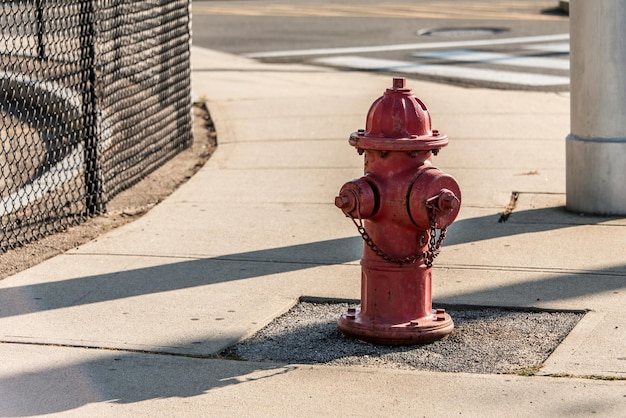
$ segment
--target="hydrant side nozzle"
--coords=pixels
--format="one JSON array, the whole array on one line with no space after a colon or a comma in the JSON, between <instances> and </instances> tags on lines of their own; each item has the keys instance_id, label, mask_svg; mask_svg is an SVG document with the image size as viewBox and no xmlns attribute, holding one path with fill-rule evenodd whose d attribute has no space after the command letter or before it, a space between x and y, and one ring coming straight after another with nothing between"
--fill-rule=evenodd
<instances>
[{"instance_id":1,"label":"hydrant side nozzle","mask_svg":"<svg viewBox=\"0 0 626 418\"><path fill-rule=\"evenodd\" d=\"M436 224L438 228L444 228L450 225L456 218L460 210L461 202L461 192L457 182L453 177L440 171L437 167L429 166L420 171L412 185L408 200L409 214L414 225L426 230L430 228L433 215Z\"/></svg>"},{"instance_id":2,"label":"hydrant side nozzle","mask_svg":"<svg viewBox=\"0 0 626 418\"><path fill-rule=\"evenodd\" d=\"M346 216L355 219L366 219L374 215L378 207L379 198L375 186L368 180L364 177L345 183L342 187L339 194L335 199L335 205L343 211Z\"/></svg>"}]
</instances>

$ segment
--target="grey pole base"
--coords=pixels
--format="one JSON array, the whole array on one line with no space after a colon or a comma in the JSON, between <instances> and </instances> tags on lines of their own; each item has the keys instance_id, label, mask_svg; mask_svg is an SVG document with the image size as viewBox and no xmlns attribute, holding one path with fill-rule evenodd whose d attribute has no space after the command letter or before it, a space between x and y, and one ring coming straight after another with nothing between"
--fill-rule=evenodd
<instances>
[{"instance_id":1,"label":"grey pole base","mask_svg":"<svg viewBox=\"0 0 626 418\"><path fill-rule=\"evenodd\" d=\"M599 215L626 215L626 138L580 138L571 134L566 139L566 208L571 211Z\"/></svg>"}]
</instances>

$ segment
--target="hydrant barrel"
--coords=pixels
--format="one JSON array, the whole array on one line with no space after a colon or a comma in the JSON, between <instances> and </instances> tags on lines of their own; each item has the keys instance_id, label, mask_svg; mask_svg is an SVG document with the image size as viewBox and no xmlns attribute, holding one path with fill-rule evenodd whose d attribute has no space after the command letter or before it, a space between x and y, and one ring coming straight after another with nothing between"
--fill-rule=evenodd
<instances>
[{"instance_id":1,"label":"hydrant barrel","mask_svg":"<svg viewBox=\"0 0 626 418\"><path fill-rule=\"evenodd\" d=\"M426 105L407 88L405 78L394 78L392 87L387 89L371 106L366 119L366 128L350 134L349 143L364 155L364 176L344 184L335 200L335 205L354 222L364 241L364 248L361 260L361 308L343 314L337 322L344 335L379 344L404 345L427 343L444 337L453 331L453 321L444 310L432 308L432 264L439 251L448 226L457 218L461 205L461 191L455 179L432 165L432 156L448 143L448 137L431 128L431 119Z\"/></svg>"}]
</instances>

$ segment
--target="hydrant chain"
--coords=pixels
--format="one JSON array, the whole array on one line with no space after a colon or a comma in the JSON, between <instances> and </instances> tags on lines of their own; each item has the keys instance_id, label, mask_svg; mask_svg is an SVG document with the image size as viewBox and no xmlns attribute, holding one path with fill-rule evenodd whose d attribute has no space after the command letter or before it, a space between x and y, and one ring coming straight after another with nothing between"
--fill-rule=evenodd
<instances>
[{"instance_id":1,"label":"hydrant chain","mask_svg":"<svg viewBox=\"0 0 626 418\"><path fill-rule=\"evenodd\" d=\"M438 256L441 245L446 236L446 228L441 228L439 236L437 239L435 212L431 211L430 239L428 243L428 251L417 254L417 255L404 258L395 258L388 255L376 245L364 227L357 203L357 213L359 216L358 222L355 218L350 217L367 246L378 256L384 260L391 263L403 265L408 264L412 264L420 260L424 260L425 265L428 267L432 267L434 259Z\"/></svg>"}]
</instances>

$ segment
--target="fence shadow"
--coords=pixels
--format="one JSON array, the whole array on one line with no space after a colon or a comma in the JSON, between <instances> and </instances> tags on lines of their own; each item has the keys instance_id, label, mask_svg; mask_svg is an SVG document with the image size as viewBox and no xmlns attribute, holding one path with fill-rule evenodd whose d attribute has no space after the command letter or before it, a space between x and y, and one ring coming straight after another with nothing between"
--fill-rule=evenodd
<instances>
[{"instance_id":1,"label":"fence shadow","mask_svg":"<svg viewBox=\"0 0 626 418\"><path fill-rule=\"evenodd\" d=\"M151 294L172 291L307 269L322 265L342 264L359 260L362 254L363 242L360 236L350 237L254 251L211 258L190 260L119 272L18 286L0 289L0 318ZM604 222L607 218L579 217L557 208L523 211L516 213L505 223L498 223L499 214L461 220L451 226L442 251L447 251L444 247L514 235L548 231L580 225ZM581 287L592 293L601 291L600 282L596 285ZM617 268L609 273L614 276L624 274L625 269ZM246 268L241 267L245 261Z\"/></svg>"},{"instance_id":2,"label":"fence shadow","mask_svg":"<svg viewBox=\"0 0 626 418\"><path fill-rule=\"evenodd\" d=\"M249 252L214 258L191 260L151 267L71 279L18 286L0 289L0 318L89 304L150 294L180 290L231 281L258 277L311 268L322 265L339 264L359 260L363 241L358 237L351 237ZM245 261L246 268L241 267Z\"/></svg>"}]
</instances>

